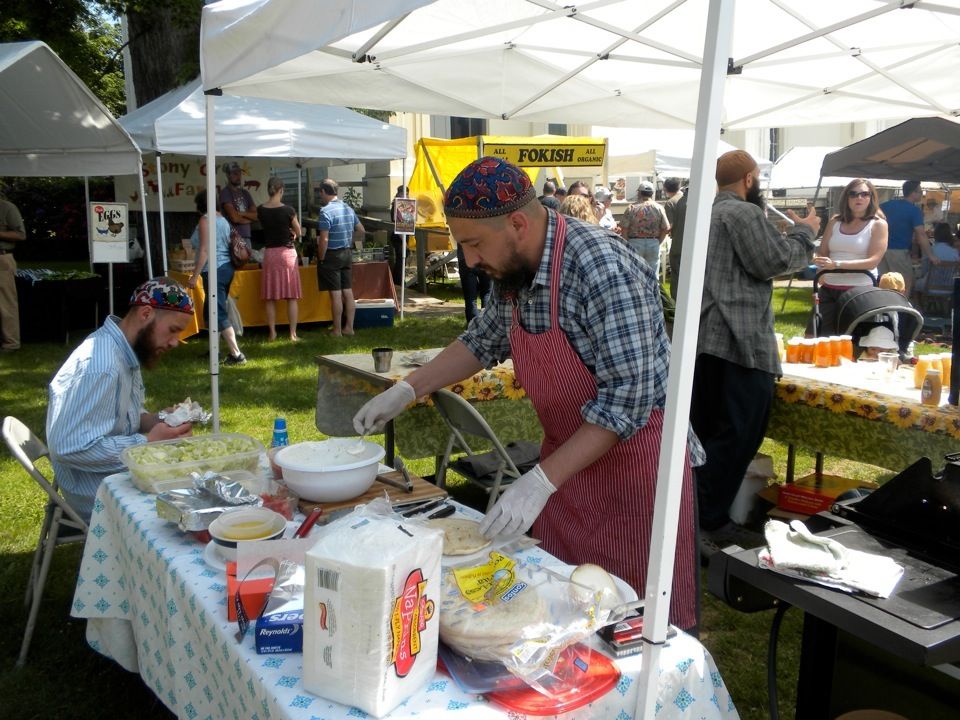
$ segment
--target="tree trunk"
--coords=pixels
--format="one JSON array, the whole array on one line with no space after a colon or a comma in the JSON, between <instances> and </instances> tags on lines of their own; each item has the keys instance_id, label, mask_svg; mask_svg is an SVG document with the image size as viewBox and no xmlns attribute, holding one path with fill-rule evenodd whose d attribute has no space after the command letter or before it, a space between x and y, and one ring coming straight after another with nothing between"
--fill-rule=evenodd
<instances>
[{"instance_id":1,"label":"tree trunk","mask_svg":"<svg viewBox=\"0 0 960 720\"><path fill-rule=\"evenodd\" d=\"M171 90L199 76L199 44L200 14L204 0L177 0L173 2L160 2L150 5L142 12L129 12L127 16L133 81L137 108Z\"/></svg>"}]
</instances>

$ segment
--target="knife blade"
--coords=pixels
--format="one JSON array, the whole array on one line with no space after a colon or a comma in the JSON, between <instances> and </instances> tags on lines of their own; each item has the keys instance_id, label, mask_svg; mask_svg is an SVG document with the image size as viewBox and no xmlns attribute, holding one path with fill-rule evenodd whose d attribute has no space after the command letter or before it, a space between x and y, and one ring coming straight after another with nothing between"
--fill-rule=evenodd
<instances>
[{"instance_id":1,"label":"knife blade","mask_svg":"<svg viewBox=\"0 0 960 720\"><path fill-rule=\"evenodd\" d=\"M446 502L446 498L436 498L434 499L426 500L415 506L405 509L399 511L402 516L407 517L415 516L435 509Z\"/></svg>"},{"instance_id":2,"label":"knife blade","mask_svg":"<svg viewBox=\"0 0 960 720\"><path fill-rule=\"evenodd\" d=\"M426 515L423 519L429 520L430 519L434 519L446 517L453 514L456 510L455 506L445 503L441 507Z\"/></svg>"},{"instance_id":3,"label":"knife blade","mask_svg":"<svg viewBox=\"0 0 960 720\"><path fill-rule=\"evenodd\" d=\"M394 469L400 471L406 484L404 488L406 492L413 492L413 483L410 474L400 456L397 454L394 458Z\"/></svg>"}]
</instances>

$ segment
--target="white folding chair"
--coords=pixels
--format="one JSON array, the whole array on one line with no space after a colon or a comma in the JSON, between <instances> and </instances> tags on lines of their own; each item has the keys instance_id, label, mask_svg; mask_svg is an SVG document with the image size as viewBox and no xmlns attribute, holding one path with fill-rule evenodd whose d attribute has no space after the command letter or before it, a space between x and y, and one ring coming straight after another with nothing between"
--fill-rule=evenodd
<instances>
[{"instance_id":1,"label":"white folding chair","mask_svg":"<svg viewBox=\"0 0 960 720\"><path fill-rule=\"evenodd\" d=\"M514 480L521 477L522 471L515 460L522 459L524 470L538 461L538 448L532 443L520 443L504 445L477 410L459 395L444 389L432 393L431 397L441 417L450 431L444 454L437 468L437 484L444 488L446 471L449 467L489 494L487 511L493 506L499 494ZM493 450L480 454L475 453L464 436L471 436L492 446ZM465 457L455 460L450 460L454 451L466 453Z\"/></svg>"},{"instance_id":2,"label":"white folding chair","mask_svg":"<svg viewBox=\"0 0 960 720\"><path fill-rule=\"evenodd\" d=\"M30 576L25 595L25 603L30 609L18 659L16 665L21 667L25 662L36 623L43 592L54 550L60 545L85 541L88 525L60 494L56 480L50 482L37 467L36 462L39 458L50 456L47 447L16 417L8 416L3 419L2 435L11 453L47 495L46 509L33 559Z\"/></svg>"}]
</instances>

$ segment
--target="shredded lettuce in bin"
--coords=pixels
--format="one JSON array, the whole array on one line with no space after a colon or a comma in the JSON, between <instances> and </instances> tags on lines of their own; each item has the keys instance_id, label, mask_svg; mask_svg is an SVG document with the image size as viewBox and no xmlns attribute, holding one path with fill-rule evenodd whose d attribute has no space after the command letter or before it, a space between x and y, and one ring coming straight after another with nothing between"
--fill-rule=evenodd
<instances>
[{"instance_id":1,"label":"shredded lettuce in bin","mask_svg":"<svg viewBox=\"0 0 960 720\"><path fill-rule=\"evenodd\" d=\"M195 436L172 443L150 443L129 448L126 452L128 460L138 465L130 468L138 477L148 481L163 480L182 474L175 466L191 462L190 471L201 473L207 471L219 472L231 469L256 470L260 448L252 438L236 437L219 438L215 437ZM250 457L240 457L246 454Z\"/></svg>"}]
</instances>

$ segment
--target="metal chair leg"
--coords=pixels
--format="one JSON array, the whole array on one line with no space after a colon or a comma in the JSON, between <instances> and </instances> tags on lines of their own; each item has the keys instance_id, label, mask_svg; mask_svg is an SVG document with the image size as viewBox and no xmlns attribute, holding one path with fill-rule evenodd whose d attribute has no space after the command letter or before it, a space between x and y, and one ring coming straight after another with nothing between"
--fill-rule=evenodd
<instances>
[{"instance_id":1,"label":"metal chair leg","mask_svg":"<svg viewBox=\"0 0 960 720\"><path fill-rule=\"evenodd\" d=\"M30 605L42 557L44 545L46 540L49 536L53 513L53 503L48 502L45 508L44 519L41 525L37 545L33 557L30 575L25 594L25 598L24 603L26 607Z\"/></svg>"},{"instance_id":2,"label":"metal chair leg","mask_svg":"<svg viewBox=\"0 0 960 720\"><path fill-rule=\"evenodd\" d=\"M44 541L43 556L32 600L19 656L16 663L16 667L22 667L25 663L38 615L45 585L53 555L57 545L56 540L59 534L59 526L62 515L62 509L58 506L54 511L50 529Z\"/></svg>"}]
</instances>

